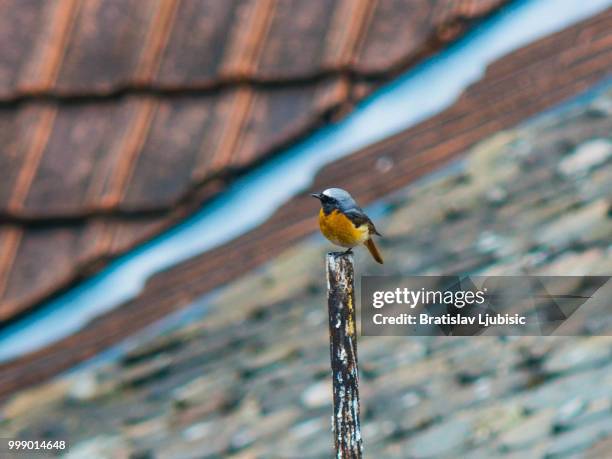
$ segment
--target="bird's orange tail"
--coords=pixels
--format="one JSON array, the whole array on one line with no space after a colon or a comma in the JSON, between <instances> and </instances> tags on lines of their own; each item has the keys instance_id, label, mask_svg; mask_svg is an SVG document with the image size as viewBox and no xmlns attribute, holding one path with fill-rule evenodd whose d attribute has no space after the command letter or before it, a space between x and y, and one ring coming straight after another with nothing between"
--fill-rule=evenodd
<instances>
[{"instance_id":1,"label":"bird's orange tail","mask_svg":"<svg viewBox=\"0 0 612 459\"><path fill-rule=\"evenodd\" d=\"M378 263L383 264L383 260L381 255L373 240L370 238L364 243L373 257Z\"/></svg>"}]
</instances>

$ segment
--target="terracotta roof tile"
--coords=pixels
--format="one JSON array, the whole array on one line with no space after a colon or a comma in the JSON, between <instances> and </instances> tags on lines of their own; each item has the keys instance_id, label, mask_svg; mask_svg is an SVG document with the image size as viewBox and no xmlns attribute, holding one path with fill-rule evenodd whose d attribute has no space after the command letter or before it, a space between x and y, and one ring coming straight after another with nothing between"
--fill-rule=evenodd
<instances>
[{"instance_id":1,"label":"terracotta roof tile","mask_svg":"<svg viewBox=\"0 0 612 459\"><path fill-rule=\"evenodd\" d=\"M321 123L324 115L330 112L332 108L341 106L340 102L347 102L349 98L348 85L343 80L334 80L323 84L304 88L288 87L275 91L274 98L262 91L256 92L249 108L249 113L242 126L242 131L234 150L232 161L232 168L244 168L253 162L258 160L268 151L272 151L283 145L290 143L302 133L311 129L316 126L310 121L316 115Z\"/></svg>"},{"instance_id":2,"label":"terracotta roof tile","mask_svg":"<svg viewBox=\"0 0 612 459\"><path fill-rule=\"evenodd\" d=\"M2 225L0 228L0 297L4 298L9 278L14 261L15 255L19 246L21 237L23 233L20 228L10 225Z\"/></svg>"},{"instance_id":3,"label":"terracotta roof tile","mask_svg":"<svg viewBox=\"0 0 612 459\"><path fill-rule=\"evenodd\" d=\"M0 5L0 98L7 98L14 94L19 81L20 76L31 56L37 35L33 31L39 30L46 16L46 8L41 8L41 3L36 0L1 0Z\"/></svg>"},{"instance_id":4,"label":"terracotta roof tile","mask_svg":"<svg viewBox=\"0 0 612 459\"><path fill-rule=\"evenodd\" d=\"M44 154L45 147L52 132L54 120L57 112L54 106L41 105L25 111L23 118L26 120L23 125L19 125L15 133L20 136L18 138L20 154L19 161L15 163L15 169L8 172L9 176L15 176L10 196L7 196L7 209L11 212L23 209L26 198ZM22 118L20 114L16 114L18 121Z\"/></svg>"},{"instance_id":5,"label":"terracotta roof tile","mask_svg":"<svg viewBox=\"0 0 612 459\"><path fill-rule=\"evenodd\" d=\"M51 102L28 102L15 111L1 110L0 118L6 151L1 160L8 177L0 187L0 210L17 217L42 219L84 215L116 209L135 210L168 209L190 192L195 184L200 184L218 175L244 168L317 125L327 113L336 109L348 100L349 95L342 81L335 79L309 85L256 89L246 86L201 96L179 96L165 97L138 95L101 101Z\"/></svg>"},{"instance_id":6,"label":"terracotta roof tile","mask_svg":"<svg viewBox=\"0 0 612 459\"><path fill-rule=\"evenodd\" d=\"M0 145L2 145L2 154L0 154L0 169L2 172L2 180L0 180L0 202L2 206L7 207L10 197L13 193L13 189L18 171L18 167L21 161L21 153L19 150L18 137L16 133L18 129L18 119L12 110L6 109L0 109Z\"/></svg>"},{"instance_id":7,"label":"terracotta roof tile","mask_svg":"<svg viewBox=\"0 0 612 459\"><path fill-rule=\"evenodd\" d=\"M163 51L158 72L154 77L154 84L172 87L182 87L186 85L203 86L216 80L223 62L224 55L227 51L228 39L230 29L235 22L238 13L237 6L245 1L235 0L229 0L220 2L215 0L183 0L179 4L175 14L175 24L171 31L166 45Z\"/></svg>"},{"instance_id":8,"label":"terracotta roof tile","mask_svg":"<svg viewBox=\"0 0 612 459\"><path fill-rule=\"evenodd\" d=\"M144 217L131 221L113 218L97 218L70 225L45 225L24 230L18 227L7 225L0 225L0 294L0 321L11 319L27 311L26 305L33 305L66 286L76 278L82 280L103 266L110 257L115 256L158 233L176 219L177 215L167 216ZM210 191L219 192L218 188L211 187Z\"/></svg>"},{"instance_id":9,"label":"terracotta roof tile","mask_svg":"<svg viewBox=\"0 0 612 459\"><path fill-rule=\"evenodd\" d=\"M22 65L18 80L16 80L14 90L17 94L26 93L41 93L50 91L53 87L63 64L63 60L80 6L78 0L57 0L45 3L43 7L36 6L44 11L44 17L40 22L40 27L29 32L33 34L36 30L34 45L24 50L28 58ZM13 44L9 40L8 47ZM20 8L17 4L14 8Z\"/></svg>"},{"instance_id":10,"label":"terracotta roof tile","mask_svg":"<svg viewBox=\"0 0 612 459\"><path fill-rule=\"evenodd\" d=\"M331 185L346 187L364 204L399 188L456 157L480 140L544 110L590 87L610 75L609 63L612 59L612 47L606 46L612 33L612 27L602 28L602 20L612 24L612 8L594 18L583 22L510 54L492 65L490 71L447 110L403 132L328 165L317 176L312 188L319 189ZM294 244L315 229L316 221L312 217L317 205L304 193L285 204L264 224L231 242L199 255L152 277L137 297L94 321L82 330L44 349L0 366L0 396L54 374L92 355L109 345L257 266ZM48 238L54 244L42 243L45 230L24 236L14 227L0 226L0 244L14 248L16 239L22 239L17 256L0 250L0 291L3 274L11 271L6 266L14 264L8 297L0 310L15 306L14 298L25 298L26 290L33 291L29 277L51 286L50 271L41 272L41 263L29 263L27 252L46 253L45 258L58 267L66 267L79 248L107 244L106 230L96 230L86 236L69 235L64 229L56 229ZM111 233L119 251L137 239L156 232L179 216L168 215L166 221L150 218ZM393 164L392 168L376 167L381 158ZM590 45L567 37L589 37ZM63 253L52 253L50 247L58 247ZM53 282L69 282L66 277ZM103 224L113 227L110 219ZM518 85L516 75L522 76Z\"/></svg>"},{"instance_id":11,"label":"terracotta roof tile","mask_svg":"<svg viewBox=\"0 0 612 459\"><path fill-rule=\"evenodd\" d=\"M325 64L327 45L333 46L337 43L327 39L328 33L332 34L337 28L331 27L336 15L343 14L345 30L359 26L354 23L354 18L345 14L344 2L331 0L315 0L311 2L303 2L298 0L275 1L272 17L261 46L260 56L256 65L252 71L261 78L270 80L279 79L298 78L322 71ZM331 64L338 64L335 59ZM359 0L355 3L364 3Z\"/></svg>"},{"instance_id":12,"label":"terracotta roof tile","mask_svg":"<svg viewBox=\"0 0 612 459\"><path fill-rule=\"evenodd\" d=\"M420 48L432 35L431 25L428 20L432 13L432 2L425 0L412 1L408 0L391 0L377 2L367 27L363 41L355 60L359 69L364 72L385 71L389 66L393 66ZM405 11L410 14L401 14Z\"/></svg>"},{"instance_id":13,"label":"terracotta roof tile","mask_svg":"<svg viewBox=\"0 0 612 459\"><path fill-rule=\"evenodd\" d=\"M504 3L496 0L439 1L423 0L380 0L374 2L353 60L356 72L366 74L380 74L415 61L424 55L430 53L443 42L450 42L462 32L472 19L500 6Z\"/></svg>"},{"instance_id":14,"label":"terracotta roof tile","mask_svg":"<svg viewBox=\"0 0 612 459\"><path fill-rule=\"evenodd\" d=\"M12 206L11 211L43 216L60 214L76 210L81 211L89 205L93 195L98 198L105 176L105 170L109 169L109 163L115 162L113 145L127 123L127 115L124 105L107 103L83 106L69 105L59 107L53 104L52 109L55 114L50 131L41 148L41 159L36 167L34 176L20 207ZM43 121L37 122L36 129L41 130ZM26 108L39 108L36 104ZM23 164L22 168L33 167Z\"/></svg>"},{"instance_id":15,"label":"terracotta roof tile","mask_svg":"<svg viewBox=\"0 0 612 459\"><path fill-rule=\"evenodd\" d=\"M146 9L137 0L55 0L41 4L28 0L3 0L0 4L2 31L7 33L0 45L0 120L3 154L0 160L4 175L0 190L0 215L3 220L24 222L88 217L99 213L165 211L211 179L243 169L313 128L332 112L346 113L354 99L363 97L383 81L361 83L343 73L351 64L357 48L385 35L370 27L373 15L386 1L315 0L311 2L283 0L213 2L209 0L156 0ZM443 2L422 2L418 6L428 18L433 4L444 6L444 22L454 15L483 15L497 7L505 1ZM414 13L398 4L391 13L418 36L423 25L409 22ZM256 86L240 80L287 81L287 85ZM438 42L424 50L423 55L433 51ZM467 4L479 6L465 13ZM169 160L176 167L168 174ZM400 47L413 46L405 41Z\"/></svg>"},{"instance_id":16,"label":"terracotta roof tile","mask_svg":"<svg viewBox=\"0 0 612 459\"><path fill-rule=\"evenodd\" d=\"M157 1L151 2L144 8L140 0L87 0L78 3L74 8L78 10L71 26L71 32L66 44L61 68L57 71L57 80L53 86L58 92L108 92L114 87L136 79L140 71L139 67L148 51L147 47L151 45L152 35L151 29L157 26L155 19L157 11L164 2Z\"/></svg>"},{"instance_id":17,"label":"terracotta roof tile","mask_svg":"<svg viewBox=\"0 0 612 459\"><path fill-rule=\"evenodd\" d=\"M60 273L65 275L73 269L75 255L77 255L79 238L82 232L71 228L60 227L52 229L40 228L22 232L14 258L11 271L6 280L6 286L0 312L0 320L5 320L15 315L20 309L21 304L32 300L35 295L40 292L51 292L56 286L57 280ZM28 287L32 285L36 285L36 290Z\"/></svg>"},{"instance_id":18,"label":"terracotta roof tile","mask_svg":"<svg viewBox=\"0 0 612 459\"><path fill-rule=\"evenodd\" d=\"M175 97L159 101L151 123L149 134L142 146L142 150L134 164L134 170L122 197L122 205L127 208L158 207L163 203L177 201L186 191L186 187L194 181L193 171L197 167L199 158L214 151L218 131L223 125L224 116L219 112L219 104L231 94L209 98Z\"/></svg>"},{"instance_id":19,"label":"terracotta roof tile","mask_svg":"<svg viewBox=\"0 0 612 459\"><path fill-rule=\"evenodd\" d=\"M58 96L106 94L126 89L165 90L199 89L238 81L300 81L334 71L348 70L363 74L387 72L431 52L460 33L468 21L493 11L509 0L314 0L306 2L295 0L154 0L144 9L140 0L53 0L40 7L40 3L32 0L3 0L0 4L2 39L0 49L0 100L44 94Z\"/></svg>"},{"instance_id":20,"label":"terracotta roof tile","mask_svg":"<svg viewBox=\"0 0 612 459\"><path fill-rule=\"evenodd\" d=\"M0 0L0 171L0 319L24 313L42 299L102 266L106 261L158 233L224 189L241 172L304 135L331 117L345 114L355 102L392 77L399 70L432 53L464 30L468 20L490 13L508 0L415 0L315 0L307 2L292 0L153 0L144 9L140 0L51 0L42 4L33 0ZM264 254L252 254L250 262L263 261ZM294 234L295 226L287 226L283 235Z\"/></svg>"}]
</instances>

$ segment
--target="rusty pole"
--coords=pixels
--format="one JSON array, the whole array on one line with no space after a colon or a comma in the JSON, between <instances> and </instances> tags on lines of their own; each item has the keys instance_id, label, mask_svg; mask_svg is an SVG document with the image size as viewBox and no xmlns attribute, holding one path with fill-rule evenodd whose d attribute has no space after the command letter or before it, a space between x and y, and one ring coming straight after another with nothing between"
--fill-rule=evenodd
<instances>
[{"instance_id":1,"label":"rusty pole","mask_svg":"<svg viewBox=\"0 0 612 459\"><path fill-rule=\"evenodd\" d=\"M350 459L362 458L362 443L359 414L360 407L358 385L358 371L354 287L354 260L352 253L333 252L327 254L326 260L330 341L330 355L332 374L333 398L333 407L332 428L337 459Z\"/></svg>"}]
</instances>

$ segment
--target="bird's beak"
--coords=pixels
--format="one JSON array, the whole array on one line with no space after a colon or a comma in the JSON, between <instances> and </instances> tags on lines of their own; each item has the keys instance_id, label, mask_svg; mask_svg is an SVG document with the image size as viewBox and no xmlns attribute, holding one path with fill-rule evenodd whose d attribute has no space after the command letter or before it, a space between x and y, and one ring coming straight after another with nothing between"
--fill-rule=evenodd
<instances>
[{"instance_id":1,"label":"bird's beak","mask_svg":"<svg viewBox=\"0 0 612 459\"><path fill-rule=\"evenodd\" d=\"M316 198L320 200L322 196L321 193L312 193L311 196Z\"/></svg>"}]
</instances>

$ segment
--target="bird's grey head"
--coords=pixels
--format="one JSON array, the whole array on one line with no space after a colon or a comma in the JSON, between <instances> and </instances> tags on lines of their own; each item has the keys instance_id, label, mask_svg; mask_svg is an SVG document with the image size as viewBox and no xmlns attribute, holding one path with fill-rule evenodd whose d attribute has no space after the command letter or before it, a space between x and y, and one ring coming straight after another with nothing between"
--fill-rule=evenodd
<instances>
[{"instance_id":1,"label":"bird's grey head","mask_svg":"<svg viewBox=\"0 0 612 459\"><path fill-rule=\"evenodd\" d=\"M347 191L339 188L329 188L320 193L311 194L320 200L324 210L327 213L335 208L342 210L348 210L357 206L355 201Z\"/></svg>"}]
</instances>

